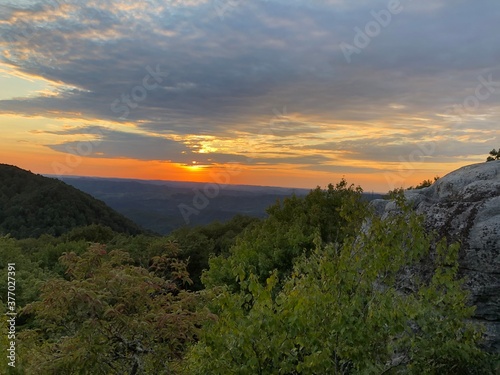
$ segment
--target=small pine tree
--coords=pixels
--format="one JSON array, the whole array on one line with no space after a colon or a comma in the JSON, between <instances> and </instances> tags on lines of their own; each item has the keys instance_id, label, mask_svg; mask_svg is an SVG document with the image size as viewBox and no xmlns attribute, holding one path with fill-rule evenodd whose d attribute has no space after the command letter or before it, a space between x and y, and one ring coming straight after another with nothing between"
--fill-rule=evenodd
<instances>
[{"instance_id":1,"label":"small pine tree","mask_svg":"<svg viewBox=\"0 0 500 375\"><path fill-rule=\"evenodd\" d=\"M490 156L488 156L486 161L489 162L489 161L500 160L500 149L499 147L498 151L495 149L491 150L489 153Z\"/></svg>"},{"instance_id":2,"label":"small pine tree","mask_svg":"<svg viewBox=\"0 0 500 375\"><path fill-rule=\"evenodd\" d=\"M422 189L430 186L440 178L439 176L435 176L434 178L434 182L429 179L423 181L415 187L411 186L406 189L407 190Z\"/></svg>"}]
</instances>

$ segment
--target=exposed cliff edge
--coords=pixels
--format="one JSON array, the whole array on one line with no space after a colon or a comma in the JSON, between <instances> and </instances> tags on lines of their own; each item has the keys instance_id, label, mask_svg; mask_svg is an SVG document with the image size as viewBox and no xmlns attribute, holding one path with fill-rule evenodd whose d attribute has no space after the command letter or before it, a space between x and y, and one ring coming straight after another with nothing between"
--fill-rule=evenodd
<instances>
[{"instance_id":1,"label":"exposed cliff edge","mask_svg":"<svg viewBox=\"0 0 500 375\"><path fill-rule=\"evenodd\" d=\"M425 215L426 227L430 230L436 230L440 236L446 236L450 241L461 241L460 264L460 274L466 278L466 284L471 293L473 303L477 308L473 318L485 324L487 330L486 339L487 349L500 353L500 161L492 161L463 167L441 178L431 186L423 189L405 191L406 198L411 202L418 213ZM377 212L382 216L395 208L394 203L384 200L375 200L373 204Z\"/></svg>"}]
</instances>

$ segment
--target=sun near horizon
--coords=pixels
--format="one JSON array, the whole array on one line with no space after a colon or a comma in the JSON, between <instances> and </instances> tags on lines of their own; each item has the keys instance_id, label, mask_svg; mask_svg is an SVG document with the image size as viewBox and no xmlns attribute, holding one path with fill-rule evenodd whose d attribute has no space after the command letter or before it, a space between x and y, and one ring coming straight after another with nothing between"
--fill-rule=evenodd
<instances>
[{"instance_id":1,"label":"sun near horizon","mask_svg":"<svg viewBox=\"0 0 500 375\"><path fill-rule=\"evenodd\" d=\"M369 192L385 192L397 187L408 187L467 165L484 161L489 150L500 145L498 124L500 119L498 54L489 47L497 44L499 6L490 2L479 8L471 4L456 5L444 2L400 2L398 8L388 9L386 3L324 2L297 1L290 4L278 0L242 3L221 9L206 1L137 3L116 0L92 4L92 12L73 1L36 7L31 1L1 7L0 68L0 161L42 174L208 182L227 169L233 170L229 184L311 188L338 182L343 178ZM485 26L463 30L463 22ZM104 16L94 19L89 14Z\"/></svg>"}]
</instances>

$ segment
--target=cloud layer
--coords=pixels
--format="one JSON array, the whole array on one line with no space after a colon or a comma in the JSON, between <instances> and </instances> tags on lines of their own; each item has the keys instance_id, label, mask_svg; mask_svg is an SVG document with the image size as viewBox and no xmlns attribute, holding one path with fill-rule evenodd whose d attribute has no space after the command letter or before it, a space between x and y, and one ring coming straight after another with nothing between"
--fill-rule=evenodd
<instances>
[{"instance_id":1,"label":"cloud layer","mask_svg":"<svg viewBox=\"0 0 500 375\"><path fill-rule=\"evenodd\" d=\"M56 0L50 1L11 1L0 7L0 41L3 63L25 75L43 78L54 85L52 92L29 98L13 98L0 101L0 114L84 120L88 123L106 121L110 128L100 129L99 144L88 157L162 160L185 164L198 163L209 165L233 162L251 165L289 165L319 171L376 173L405 159L422 144L433 143L433 151L424 157L426 161L447 162L477 158L499 142L500 83L500 6L496 0L474 1L401 1L392 14L389 1L305 0L284 1L200 0L98 1ZM55 141L46 147L64 153L93 133L90 126L51 131ZM346 55L345 45L354 48Z\"/></svg>"}]
</instances>

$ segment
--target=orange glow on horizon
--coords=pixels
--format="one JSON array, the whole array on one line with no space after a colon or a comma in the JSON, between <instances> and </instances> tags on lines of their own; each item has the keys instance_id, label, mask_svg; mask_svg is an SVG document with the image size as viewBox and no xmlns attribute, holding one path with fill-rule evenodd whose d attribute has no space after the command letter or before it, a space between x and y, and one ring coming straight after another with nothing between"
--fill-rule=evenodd
<instances>
[{"instance_id":1,"label":"orange glow on horizon","mask_svg":"<svg viewBox=\"0 0 500 375\"><path fill-rule=\"evenodd\" d=\"M360 185L366 193L372 192L384 193L395 187L407 187L416 185L424 180L429 179L433 180L434 176L442 177L449 172L462 166L458 164L444 164L435 169L436 165L428 164L421 165L422 169L411 171L400 172L396 169L391 172L384 172L385 166L380 166L382 172L369 174L364 173L333 173L302 169L298 169L292 165L280 166L210 165L183 165L174 163L157 161L141 161L133 159L81 158L80 162L72 166L68 162L68 154L58 153L40 146L22 145L16 149L14 147L0 150L0 163L15 165L21 168L38 174L53 175L60 175L151 180L165 180L236 185L276 186L281 187L314 189L317 185L324 189L329 183L337 184L344 177L349 184ZM58 173L61 169L65 173Z\"/></svg>"},{"instance_id":2,"label":"orange glow on horizon","mask_svg":"<svg viewBox=\"0 0 500 375\"><path fill-rule=\"evenodd\" d=\"M246 165L229 164L225 165L208 165L192 160L189 165L162 161L147 161L125 158L75 157L65 153L52 150L48 145L61 143L58 135L53 135L50 131L79 125L75 121L37 118L26 118L6 115L1 117L4 125L0 130L1 143L0 154L0 163L11 164L36 173L50 175L65 175L153 180L172 180L176 181L218 183L232 185L246 185L271 186L312 189L318 186L324 188L330 183L337 184L343 177L351 184L362 187L366 192L374 192L385 193L392 188L414 186L426 179L432 179L436 176L442 177L446 174L465 165L483 161L471 158L467 163L460 161L445 163L422 162L409 165L413 170L402 170L402 163L350 159L349 152L337 152L333 154L336 163L330 172L306 165L290 164L265 164L261 163ZM231 153L231 148L240 150L243 146L244 139L237 138L225 141L223 152ZM268 154L257 154L276 159L279 149L270 149ZM76 135L65 135L63 141L73 141L79 139ZM37 130L45 127L49 132ZM367 168L372 170L367 172L360 172Z\"/></svg>"}]
</instances>

